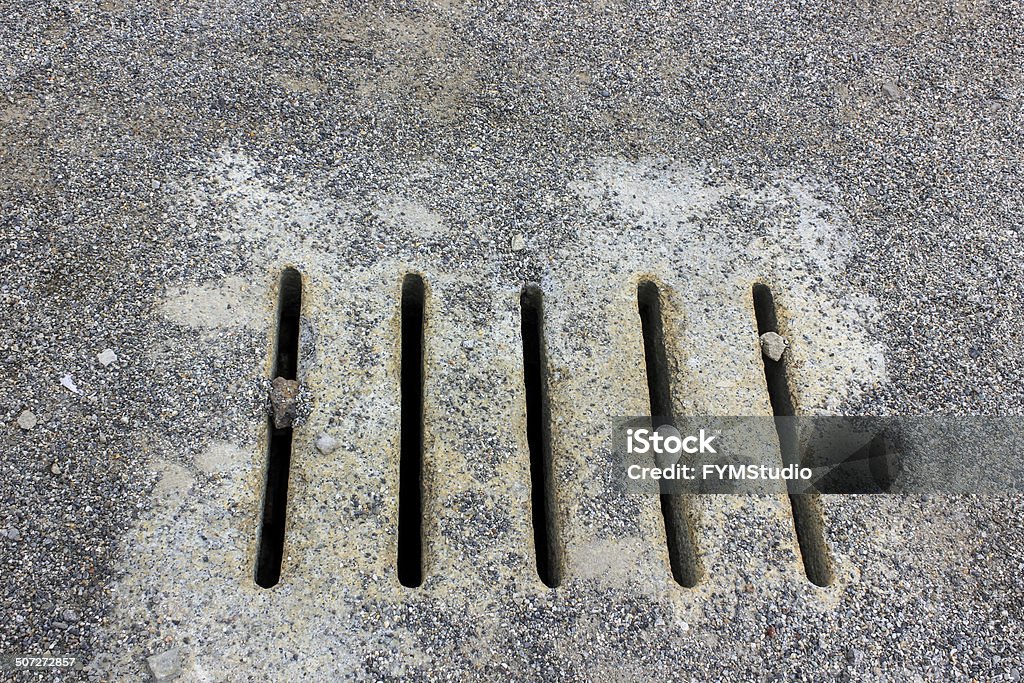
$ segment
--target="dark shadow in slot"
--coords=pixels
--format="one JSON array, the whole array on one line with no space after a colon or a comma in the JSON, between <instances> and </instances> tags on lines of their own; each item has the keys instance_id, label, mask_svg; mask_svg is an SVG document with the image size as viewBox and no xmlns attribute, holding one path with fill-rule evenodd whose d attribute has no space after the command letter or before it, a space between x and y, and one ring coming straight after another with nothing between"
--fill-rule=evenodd
<instances>
[{"instance_id":1,"label":"dark shadow in slot","mask_svg":"<svg viewBox=\"0 0 1024 683\"><path fill-rule=\"evenodd\" d=\"M823 519L819 498L816 493L789 494L797 538L808 580L819 586L828 586L834 581L828 551L824 538ZM774 415L778 417L790 417L795 415L794 402L789 388L785 354L778 362L762 355L768 392ZM762 283L753 286L753 304L759 336L769 332L778 332L777 312L771 290ZM778 419L776 424L782 457L784 464L801 464L801 458L799 442L794 420Z\"/></svg>"},{"instance_id":2,"label":"dark shadow in slot","mask_svg":"<svg viewBox=\"0 0 1024 683\"><path fill-rule=\"evenodd\" d=\"M265 487L256 558L255 583L264 588L269 588L279 583L285 536L288 483L292 442L292 427L275 429L272 417L268 422L268 443ZM301 274L296 269L288 268L281 275L278 309L278 321L276 353L273 366L274 376L292 380L297 378L302 290Z\"/></svg>"},{"instance_id":3,"label":"dark shadow in slot","mask_svg":"<svg viewBox=\"0 0 1024 683\"><path fill-rule=\"evenodd\" d=\"M540 578L547 587L557 587L561 581L561 560L552 469L550 418L547 389L547 363L544 336L542 291L538 287L529 284L521 293L521 330L523 346L524 376L528 443L530 454L532 518L537 571Z\"/></svg>"},{"instance_id":4,"label":"dark shadow in slot","mask_svg":"<svg viewBox=\"0 0 1024 683\"><path fill-rule=\"evenodd\" d=\"M638 307L641 320L648 387L653 429L672 424L672 406L670 373L665 346L660 295L657 285L650 281L641 281L638 286ZM663 493L660 497L672 574L677 583L685 587L695 587L700 580L702 571L698 556L692 514L689 501L685 495Z\"/></svg>"},{"instance_id":5,"label":"dark shadow in slot","mask_svg":"<svg viewBox=\"0 0 1024 683\"><path fill-rule=\"evenodd\" d=\"M401 304L401 416L398 528L398 546L397 569L399 581L404 586L412 588L419 587L423 580L422 555L422 523L423 501L422 476L423 413L424 283L420 275L408 274L403 281Z\"/></svg>"}]
</instances>

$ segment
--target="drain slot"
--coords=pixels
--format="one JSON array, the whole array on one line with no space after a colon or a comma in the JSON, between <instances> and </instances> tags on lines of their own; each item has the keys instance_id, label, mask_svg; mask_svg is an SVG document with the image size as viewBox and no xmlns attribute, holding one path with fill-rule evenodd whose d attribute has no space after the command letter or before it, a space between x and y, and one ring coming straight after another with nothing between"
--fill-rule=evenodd
<instances>
[{"instance_id":1,"label":"drain slot","mask_svg":"<svg viewBox=\"0 0 1024 683\"><path fill-rule=\"evenodd\" d=\"M641 320L652 423L652 430L672 423L672 409L670 375L665 346L660 295L657 285L650 281L641 281L638 286L638 307ZM678 494L661 494L660 501L665 527L672 574L676 582L685 587L695 587L700 580L701 569L696 550L695 536L689 502L686 496Z\"/></svg>"},{"instance_id":2,"label":"drain slot","mask_svg":"<svg viewBox=\"0 0 1024 683\"><path fill-rule=\"evenodd\" d=\"M538 286L527 285L521 293L521 330L523 345L524 379L526 404L527 438L530 455L532 518L537 572L542 582L551 589L561 584L561 563L552 472L552 459L550 437L550 414L547 389L547 363L544 339L542 292Z\"/></svg>"},{"instance_id":3,"label":"drain slot","mask_svg":"<svg viewBox=\"0 0 1024 683\"><path fill-rule=\"evenodd\" d=\"M423 353L424 331L424 282L420 276L411 273L403 280L401 308L401 424L398 517L398 547L397 570L400 583L407 587L419 587L422 583L422 517L423 501L422 478L423 418Z\"/></svg>"},{"instance_id":4,"label":"drain slot","mask_svg":"<svg viewBox=\"0 0 1024 683\"><path fill-rule=\"evenodd\" d=\"M274 417L270 416L268 420L268 460L255 575L255 583L264 588L270 588L279 583L284 546L288 480L292 445L292 427L288 426L279 428L275 426ZM276 350L273 375L287 380L296 380L298 363L299 333L302 291L301 274L290 267L283 272L280 280L279 313Z\"/></svg>"},{"instance_id":5,"label":"drain slot","mask_svg":"<svg viewBox=\"0 0 1024 683\"><path fill-rule=\"evenodd\" d=\"M789 498L791 503L795 529L807 577L812 583L823 587L831 584L833 579L827 548L824 538L823 519L818 494L791 494ZM774 415L778 417L791 417L795 415L794 401L789 389L785 354L777 361L762 354L768 392ZM762 284L756 284L753 288L753 303L759 336L771 332L778 333L777 311L770 288ZM781 452L784 464L799 464L802 458L794 420L775 420Z\"/></svg>"}]
</instances>

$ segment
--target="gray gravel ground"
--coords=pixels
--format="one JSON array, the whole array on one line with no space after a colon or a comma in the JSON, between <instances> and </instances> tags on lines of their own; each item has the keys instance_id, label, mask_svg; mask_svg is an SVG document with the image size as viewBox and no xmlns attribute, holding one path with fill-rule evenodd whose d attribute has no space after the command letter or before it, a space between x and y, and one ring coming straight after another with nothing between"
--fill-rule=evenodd
<instances>
[{"instance_id":1,"label":"gray gravel ground","mask_svg":"<svg viewBox=\"0 0 1024 683\"><path fill-rule=\"evenodd\" d=\"M882 315L873 335L884 343L888 381L857 395L848 412L1020 414L1024 408L1024 252L1019 231L1024 221L1024 10L1013 2L665 3L532 4L243 2L142 4L105 0L98 2L7 2L0 17L0 446L0 651L104 652L120 646L145 656L162 649L147 624L110 622L120 540L149 509L157 475L146 465L158 443L186 463L212 440L243 441L262 410L266 386L252 375L266 352L266 339L241 329L203 338L154 313L170 290L253 270L251 244L223 240L216 203L193 215L173 211L183 189L225 153L249 158L267 188L300 188L358 208L358 197L397 193L428 197L431 209L465 231L465 239L420 248L419 257L450 265L487 258L510 283L539 277L552 256L577 244L580 221L591 220L570 187L600 158L661 159L702 169L707 182L761 188L782 177L820 187L855 227L858 249L846 274L850 291L877 299ZM615 651L635 664L626 677L713 680L1018 680L1024 670L1024 502L1008 496L871 500L852 505L890 516L913 533L906 566L931 566L935 575L914 574L893 559L884 600L788 618L785 598L749 614L704 612L714 637L683 649L652 647L644 620L659 621L659 605L622 591L596 619ZM518 676L554 680L611 677L619 660L611 656L598 666L554 641L579 643L574 613L591 613L594 595L567 596L557 613L499 598L511 627L506 638L479 644ZM353 606L368 625L383 615L415 633L432 657L405 672L454 680L474 672L457 616L416 605ZM399 655L370 648L358 654L357 673L368 679L394 679ZM363 267L401 246L369 240L352 246L352 267ZM759 218L740 201L722 219L755 237ZM347 218L370 236L380 234L379 216L357 208ZM518 234L532 247L526 255L503 248ZM17 424L26 409L39 420L29 431ZM105 368L96 356L109 347L119 359ZM81 394L60 385L71 374Z\"/></svg>"}]
</instances>

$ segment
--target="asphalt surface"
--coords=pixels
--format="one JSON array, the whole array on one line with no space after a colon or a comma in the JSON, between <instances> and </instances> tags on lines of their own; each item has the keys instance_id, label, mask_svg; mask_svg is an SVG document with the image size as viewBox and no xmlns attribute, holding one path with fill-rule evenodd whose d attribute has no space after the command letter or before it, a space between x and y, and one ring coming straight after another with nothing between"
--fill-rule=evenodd
<instances>
[{"instance_id":1,"label":"asphalt surface","mask_svg":"<svg viewBox=\"0 0 1024 683\"><path fill-rule=\"evenodd\" d=\"M842 408L849 413L1019 415L1024 408L1024 252L1019 231L1024 221L1024 10L1013 2L764 3L500 5L382 3L356 7L305 2L136 5L108 2L7 3L0 19L0 425L0 652L129 652L143 674L143 657L168 647L141 607L138 622L110 619L129 530L150 510L159 474L147 466L154 454L189 462L213 440L244 441L264 408L265 385L254 378L268 341L242 328L205 338L157 313L172 291L265 268L246 238L224 239L226 212L215 197L191 214L177 209L203 185L209 165L236 158L261 187L347 205L368 239L351 238L346 254L353 266L367 266L396 248L451 267L494 258L509 281L536 279L562 248L576 248L584 218L573 183L593 175L594 159L655 160L697 168L710 185L728 183L756 190L786 179L809 185L846 216L858 245L843 277L851 296L872 297L881 313L869 332L885 349L887 381L859 392ZM843 609L800 631L776 616L722 617L715 642L680 653L653 651L640 626L620 628L616 649L640 662L629 678L828 680L1019 680L1024 639L1024 505L1018 497L890 500L880 504L921 542L914 565L931 564L935 577L892 570L889 603ZM508 616L532 639L483 643L531 679L609 678L615 659L597 674L579 657L545 646L546 617L531 608ZM417 196L464 238L418 249L377 241L379 218L358 206L361 196ZM407 627L426 636L433 658L404 672L455 679L473 672L457 623L440 624L418 611ZM397 654L361 653L354 676L388 679L399 675ZM604 620L624 625L652 605L615 601ZM741 201L728 221L755 237L758 220ZM760 647L705 659L702 652L757 637ZM526 257L503 253L517 234L531 247ZM925 542L937 517L950 535ZM27 409L39 420L30 430L17 423ZM105 367L96 356L109 347L118 359ZM60 384L69 374L79 394Z\"/></svg>"}]
</instances>

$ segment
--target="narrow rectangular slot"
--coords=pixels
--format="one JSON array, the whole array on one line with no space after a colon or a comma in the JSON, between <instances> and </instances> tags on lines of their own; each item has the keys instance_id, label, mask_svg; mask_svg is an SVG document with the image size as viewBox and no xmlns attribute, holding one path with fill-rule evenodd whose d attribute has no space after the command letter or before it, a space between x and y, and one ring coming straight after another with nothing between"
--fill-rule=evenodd
<instances>
[{"instance_id":1,"label":"narrow rectangular slot","mask_svg":"<svg viewBox=\"0 0 1024 683\"><path fill-rule=\"evenodd\" d=\"M831 584L833 579L828 550L824 539L823 518L818 494L790 494L790 500L796 533L807 577L812 583L823 587ZM777 361L762 355L768 392L774 415L778 417L790 417L795 415L794 402L789 388L785 354ZM753 303L759 336L769 332L779 333L777 313L771 289L762 283L753 286ZM798 436L792 420L777 420L776 424L782 457L785 464L800 464L801 458Z\"/></svg>"},{"instance_id":2,"label":"narrow rectangular slot","mask_svg":"<svg viewBox=\"0 0 1024 683\"><path fill-rule=\"evenodd\" d=\"M292 439L292 428L274 429L272 419L268 425L268 460L259 546L257 555L256 584L263 588L271 588L279 582L280 578L285 532L285 519Z\"/></svg>"},{"instance_id":3,"label":"narrow rectangular slot","mask_svg":"<svg viewBox=\"0 0 1024 683\"><path fill-rule=\"evenodd\" d=\"M277 351L273 376L293 380L297 379L300 329L300 321L302 294L302 282L300 273L296 269L288 268L282 274L279 299L279 322L277 334Z\"/></svg>"},{"instance_id":4,"label":"narrow rectangular slot","mask_svg":"<svg viewBox=\"0 0 1024 683\"><path fill-rule=\"evenodd\" d=\"M542 582L551 589L561 584L561 562L552 470L552 459L550 437L550 414L547 391L547 363L544 338L542 293L538 286L527 285L521 293L521 332L522 336L527 427L527 438L530 454L532 518L537 572Z\"/></svg>"},{"instance_id":5,"label":"narrow rectangular slot","mask_svg":"<svg viewBox=\"0 0 1024 683\"><path fill-rule=\"evenodd\" d=\"M423 579L422 556L422 516L423 502L422 479L423 411L424 282L419 275L408 274L403 281L401 307L401 422L398 515L398 547L397 570L400 583L407 587L420 587Z\"/></svg>"},{"instance_id":6,"label":"narrow rectangular slot","mask_svg":"<svg viewBox=\"0 0 1024 683\"><path fill-rule=\"evenodd\" d=\"M268 456L265 487L256 562L255 583L264 588L270 588L279 583L284 544L288 481L292 442L292 427L275 428L272 418L268 418ZM302 281L298 271L288 268L281 275L278 309L277 345L274 362L274 376L292 380L297 379L300 315L301 311Z\"/></svg>"},{"instance_id":7,"label":"narrow rectangular slot","mask_svg":"<svg viewBox=\"0 0 1024 683\"><path fill-rule=\"evenodd\" d=\"M657 285L651 281L641 281L638 286L638 307L641 320L652 422L652 430L672 423L672 407L670 374L665 347L660 295ZM686 496L675 494L661 494L660 499L673 578L683 587L695 587L699 581L702 572L696 549L695 535L689 501Z\"/></svg>"}]
</instances>

